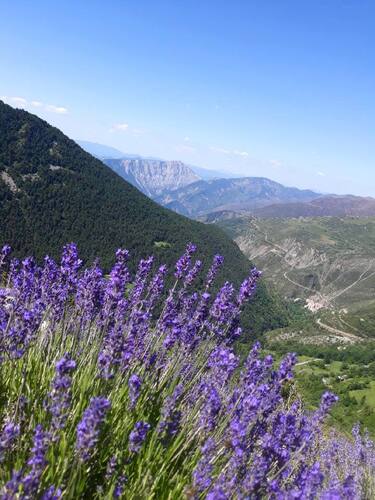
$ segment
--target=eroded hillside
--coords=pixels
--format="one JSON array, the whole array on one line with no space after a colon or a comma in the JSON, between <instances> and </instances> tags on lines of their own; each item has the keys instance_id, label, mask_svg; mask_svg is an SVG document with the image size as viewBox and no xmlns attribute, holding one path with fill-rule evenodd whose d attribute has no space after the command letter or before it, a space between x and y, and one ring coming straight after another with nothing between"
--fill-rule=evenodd
<instances>
[{"instance_id":1,"label":"eroded hillside","mask_svg":"<svg viewBox=\"0 0 375 500\"><path fill-rule=\"evenodd\" d=\"M320 312L317 320L327 333L335 333L324 327L337 328L342 333L350 335L373 330L375 301L375 218L341 218L331 217L284 219L259 219L252 217L244 217L233 220L220 221L220 225L227 231L238 244L244 253L263 270L267 279L286 297L295 302L300 302L312 312Z\"/></svg>"}]
</instances>

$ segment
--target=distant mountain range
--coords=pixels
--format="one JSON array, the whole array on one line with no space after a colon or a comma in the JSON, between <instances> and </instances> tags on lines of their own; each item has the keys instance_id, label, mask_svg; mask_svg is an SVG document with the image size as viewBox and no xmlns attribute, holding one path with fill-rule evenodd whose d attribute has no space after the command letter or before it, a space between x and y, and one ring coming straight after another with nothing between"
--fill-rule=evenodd
<instances>
[{"instance_id":1,"label":"distant mountain range","mask_svg":"<svg viewBox=\"0 0 375 500\"><path fill-rule=\"evenodd\" d=\"M78 140L77 143L86 151L92 155L99 159L110 158L116 159L126 157L125 153L115 148L105 145L88 141Z\"/></svg>"},{"instance_id":2,"label":"distant mountain range","mask_svg":"<svg viewBox=\"0 0 375 500\"><path fill-rule=\"evenodd\" d=\"M82 147L103 160L109 167L142 192L160 204L180 214L208 222L221 220L251 214L261 218L286 218L324 216L368 216L375 215L375 198L352 196L323 195L313 191L284 186L267 178L253 177L229 177L223 173L185 164L180 161L166 161L154 158L147 158L136 155L130 155L103 145L80 140Z\"/></svg>"},{"instance_id":3,"label":"distant mountain range","mask_svg":"<svg viewBox=\"0 0 375 500\"><path fill-rule=\"evenodd\" d=\"M166 192L155 200L179 213L192 217L198 217L213 212L226 210L251 212L257 208L276 203L299 202L311 201L321 195L312 191L286 187L267 178L245 177L236 179L216 179L209 181L198 181L181 188Z\"/></svg>"},{"instance_id":4,"label":"distant mountain range","mask_svg":"<svg viewBox=\"0 0 375 500\"><path fill-rule=\"evenodd\" d=\"M349 216L371 216L375 215L375 199L368 197L362 197L347 195L345 196L326 196L320 197L309 202L301 203L294 203L276 204L264 207L254 211L254 214L262 218L288 218L303 217L336 216L340 217Z\"/></svg>"}]
</instances>

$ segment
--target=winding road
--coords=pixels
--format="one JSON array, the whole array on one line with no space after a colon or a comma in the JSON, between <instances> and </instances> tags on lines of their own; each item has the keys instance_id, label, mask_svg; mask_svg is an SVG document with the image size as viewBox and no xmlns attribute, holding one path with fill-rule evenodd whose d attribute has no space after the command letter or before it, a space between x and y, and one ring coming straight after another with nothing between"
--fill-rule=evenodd
<instances>
[{"instance_id":1,"label":"winding road","mask_svg":"<svg viewBox=\"0 0 375 500\"><path fill-rule=\"evenodd\" d=\"M315 322L319 325L318 326L330 332L348 339L349 340L357 342L362 340L361 338L351 333L340 330L326 324L322 322L320 318L318 318Z\"/></svg>"}]
</instances>

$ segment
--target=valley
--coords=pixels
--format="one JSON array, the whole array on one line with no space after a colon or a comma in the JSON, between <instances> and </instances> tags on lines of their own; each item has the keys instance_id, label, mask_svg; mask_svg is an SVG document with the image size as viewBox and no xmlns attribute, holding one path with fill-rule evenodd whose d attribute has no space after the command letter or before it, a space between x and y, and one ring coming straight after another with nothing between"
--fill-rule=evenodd
<instances>
[{"instance_id":1,"label":"valley","mask_svg":"<svg viewBox=\"0 0 375 500\"><path fill-rule=\"evenodd\" d=\"M319 313L318 327L328 332L348 339L370 333L373 326L373 310L375 303L375 217L358 218L348 217L344 218L330 217L287 219L261 219L253 217L242 217L218 222L219 226L226 230L238 244L247 257L253 261L263 270L267 280L288 300L300 304L313 313Z\"/></svg>"}]
</instances>

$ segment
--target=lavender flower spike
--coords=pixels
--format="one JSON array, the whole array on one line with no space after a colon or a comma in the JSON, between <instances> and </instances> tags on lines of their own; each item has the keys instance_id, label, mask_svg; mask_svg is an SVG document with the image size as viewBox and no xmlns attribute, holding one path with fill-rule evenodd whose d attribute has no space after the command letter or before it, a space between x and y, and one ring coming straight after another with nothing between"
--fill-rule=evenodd
<instances>
[{"instance_id":1,"label":"lavender flower spike","mask_svg":"<svg viewBox=\"0 0 375 500\"><path fill-rule=\"evenodd\" d=\"M15 441L19 435L20 431L20 426L11 422L9 422L4 425L2 432L0 434L0 463L3 461L6 453L11 451Z\"/></svg>"},{"instance_id":2,"label":"lavender flower spike","mask_svg":"<svg viewBox=\"0 0 375 500\"><path fill-rule=\"evenodd\" d=\"M62 499L62 491L54 486L52 486L48 488L48 489L42 496L41 500L59 500L61 497Z\"/></svg>"},{"instance_id":3,"label":"lavender flower spike","mask_svg":"<svg viewBox=\"0 0 375 500\"><path fill-rule=\"evenodd\" d=\"M7 244L3 246L0 252L0 272L8 256L11 252L12 248Z\"/></svg>"},{"instance_id":4,"label":"lavender flower spike","mask_svg":"<svg viewBox=\"0 0 375 500\"><path fill-rule=\"evenodd\" d=\"M141 388L142 382L141 378L135 374L132 374L129 379L128 384L129 388L130 406L132 410L135 406L139 397Z\"/></svg>"},{"instance_id":5,"label":"lavender flower spike","mask_svg":"<svg viewBox=\"0 0 375 500\"><path fill-rule=\"evenodd\" d=\"M66 414L70 407L72 378L70 374L75 370L76 364L74 360L72 360L69 354L65 354L56 364L55 368L56 370L56 374L52 382L52 389L49 395L50 400L48 404L49 411L52 415L52 428L56 430L64 428Z\"/></svg>"},{"instance_id":6,"label":"lavender flower spike","mask_svg":"<svg viewBox=\"0 0 375 500\"><path fill-rule=\"evenodd\" d=\"M23 477L22 481L25 497L26 498L33 498L37 493L39 486L40 478L47 464L46 455L50 441L50 437L48 433L44 431L42 425L37 425L35 429L33 444L30 457L27 463L30 468L30 472L25 476Z\"/></svg>"},{"instance_id":7,"label":"lavender flower spike","mask_svg":"<svg viewBox=\"0 0 375 500\"><path fill-rule=\"evenodd\" d=\"M176 267L175 276L177 279L181 279L186 273L187 272L191 262L191 258L192 254L196 252L196 247L193 243L188 243L185 252L179 259L176 264Z\"/></svg>"},{"instance_id":8,"label":"lavender flower spike","mask_svg":"<svg viewBox=\"0 0 375 500\"><path fill-rule=\"evenodd\" d=\"M79 456L83 462L87 462L92 456L99 438L100 428L104 420L105 416L111 405L110 401L103 397L95 397L90 400L89 406L85 411L83 416L77 427L77 432L76 449Z\"/></svg>"},{"instance_id":9,"label":"lavender flower spike","mask_svg":"<svg viewBox=\"0 0 375 500\"><path fill-rule=\"evenodd\" d=\"M136 424L134 428L131 432L129 438L129 448L130 452L134 453L138 453L140 450L142 445L146 438L147 434L150 429L150 425L147 423L139 420Z\"/></svg>"}]
</instances>

